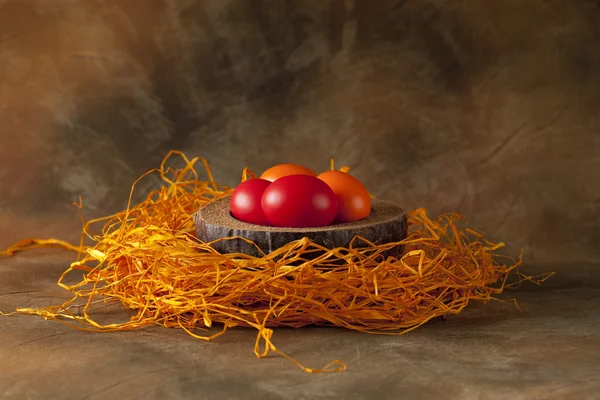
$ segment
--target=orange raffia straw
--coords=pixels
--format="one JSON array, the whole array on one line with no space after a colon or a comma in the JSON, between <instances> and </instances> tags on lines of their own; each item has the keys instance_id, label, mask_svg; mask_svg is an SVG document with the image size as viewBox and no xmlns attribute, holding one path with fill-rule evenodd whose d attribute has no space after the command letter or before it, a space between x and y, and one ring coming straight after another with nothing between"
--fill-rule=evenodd
<instances>
[{"instance_id":1,"label":"orange raffia straw","mask_svg":"<svg viewBox=\"0 0 600 400\"><path fill-rule=\"evenodd\" d=\"M459 230L455 225L461 216L448 213L433 221L422 208L409 213L409 236L399 243L371 244L367 247L326 249L306 239L291 242L270 254L255 258L245 254L221 254L196 238L192 216L199 208L213 200L231 193L231 189L215 183L206 160L199 158L189 159L181 152L171 151L158 169L150 171L135 182L132 188L127 209L117 214L86 222L81 233L96 242L92 247L76 247L54 239L23 241L5 251L5 255L33 247L61 247L83 253L61 276L57 284L72 293L73 298L60 305L37 309L19 308L16 313L39 315L83 330L108 332L130 330L156 324L171 328L181 328L195 338L211 341L235 326L253 327L258 331L254 352L260 359L272 351L285 357L307 372L331 372L344 370L346 366L339 359L320 369L307 368L277 348L272 341L273 328L283 326L300 328L309 325L335 326L375 334L404 334L435 318L459 313L471 301L487 301L507 287L507 276L516 272L522 261L494 254L504 244L490 242L480 233L471 229ZM93 318L93 306L100 301L119 303L135 313L129 321L103 324ZM149 174L158 174L165 185L151 192L140 204L131 204L137 182ZM402 244L407 250L402 258L382 257L383 251ZM73 270L84 271L83 279L74 284L66 284L66 279ZM200 180L194 167L199 160L204 165L209 181ZM185 164L179 170L167 166L170 160L177 155ZM223 328L212 336L207 330L217 323ZM102 224L101 234L92 235L92 227ZM241 180L254 176L250 170L244 169ZM317 257L306 257L316 251L323 252Z\"/></svg>"},{"instance_id":2,"label":"orange raffia straw","mask_svg":"<svg viewBox=\"0 0 600 400\"><path fill-rule=\"evenodd\" d=\"M34 249L37 248L59 248L67 250L75 251L79 251L79 247L73 245L65 241L60 240L56 239L26 239L16 243L5 250L0 252L0 256L13 256L16 252Z\"/></svg>"}]
</instances>

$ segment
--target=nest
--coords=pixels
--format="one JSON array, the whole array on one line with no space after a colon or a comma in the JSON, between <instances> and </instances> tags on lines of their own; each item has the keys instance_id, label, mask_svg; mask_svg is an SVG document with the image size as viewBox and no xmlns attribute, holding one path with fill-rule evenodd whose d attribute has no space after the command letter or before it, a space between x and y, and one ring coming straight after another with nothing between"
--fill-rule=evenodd
<instances>
[{"instance_id":1,"label":"nest","mask_svg":"<svg viewBox=\"0 0 600 400\"><path fill-rule=\"evenodd\" d=\"M257 338L254 350L258 357L264 357L271 351L281 354L308 372L344 370L345 365L337 360L321 369L308 369L278 349L272 340L274 328L284 326L298 328L310 325L334 326L374 334L404 334L435 318L459 313L473 300L487 302L506 288L509 274L516 274L522 258L515 259L495 254L505 244L488 241L481 232L471 229L458 229L457 222L463 218L456 214L441 215L436 221L429 218L423 208L408 213L408 237L400 242L380 244L369 243L368 247L325 248L305 238L288 243L270 254L258 257L242 253L222 254L196 238L192 216L199 208L216 199L229 195L231 189L215 183L206 160L199 158L189 159L181 152L170 152L158 169L147 172L132 186L132 195L138 181L150 174L158 174L165 185L150 193L140 204L132 204L131 195L127 209L114 215L86 222L84 226L81 245L75 246L56 240L25 240L0 254L10 255L17 251L35 247L61 247L80 252L80 257L60 277L58 284L74 296L60 306L52 306L39 309L19 308L16 313L39 315L87 331L125 331L157 324L170 328L181 328L195 338L211 341L236 325L257 329ZM133 316L126 322L101 323L94 317L93 305L99 302L116 302L133 311ZM64 283L73 271L83 271L82 278L75 284ZM194 167L201 160L209 178L202 181ZM402 257L384 256L396 246L405 246ZM186 164L176 169L168 166L173 157L180 157ZM85 235L93 240L93 246L83 246ZM100 234L91 234L94 226L102 226ZM216 334L213 326L221 327Z\"/></svg>"}]
</instances>

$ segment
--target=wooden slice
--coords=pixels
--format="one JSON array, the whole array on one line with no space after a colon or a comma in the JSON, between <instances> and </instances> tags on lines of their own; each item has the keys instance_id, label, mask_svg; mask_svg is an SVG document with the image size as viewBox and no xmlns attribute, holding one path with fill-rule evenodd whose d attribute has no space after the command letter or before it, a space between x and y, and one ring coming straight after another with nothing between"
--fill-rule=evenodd
<instances>
[{"instance_id":1,"label":"wooden slice","mask_svg":"<svg viewBox=\"0 0 600 400\"><path fill-rule=\"evenodd\" d=\"M211 242L219 239L238 236L251 240L267 254L290 242L306 237L319 244L330 249L347 246L356 235L377 244L397 242L407 237L407 220L404 211L399 207L390 203L379 200L373 200L371 214L365 219L350 223L339 224L315 228L284 228L256 225L243 222L231 216L229 204L230 195L212 202L202 208L194 215L197 237L204 242ZM263 256L254 246L242 240L235 239L216 242L212 247L221 253L243 253L255 256ZM395 246L384 255L400 256L403 250L402 246ZM363 241L355 241L355 247L366 246Z\"/></svg>"}]
</instances>

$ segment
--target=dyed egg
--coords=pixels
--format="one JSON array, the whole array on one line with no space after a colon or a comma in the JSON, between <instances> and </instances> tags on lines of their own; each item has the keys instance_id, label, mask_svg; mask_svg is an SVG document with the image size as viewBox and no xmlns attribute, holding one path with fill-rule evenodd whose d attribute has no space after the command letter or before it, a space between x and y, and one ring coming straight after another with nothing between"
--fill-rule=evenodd
<instances>
[{"instance_id":1,"label":"dyed egg","mask_svg":"<svg viewBox=\"0 0 600 400\"><path fill-rule=\"evenodd\" d=\"M302 166L294 164L280 164L270 168L263 172L260 178L273 182L278 179L285 176L294 175L306 175L316 177L317 175L314 171Z\"/></svg>"},{"instance_id":2,"label":"dyed egg","mask_svg":"<svg viewBox=\"0 0 600 400\"><path fill-rule=\"evenodd\" d=\"M262 209L269 223L274 226L295 228L306 227L319 227L331 224L336 216L337 206L336 196L330 187L323 181L315 177L307 175L289 175L278 179L265 190L262 199Z\"/></svg>"},{"instance_id":3,"label":"dyed egg","mask_svg":"<svg viewBox=\"0 0 600 400\"><path fill-rule=\"evenodd\" d=\"M230 210L232 215L236 218L242 221L254 224L263 225L269 224L262 210L261 202L263 194L272 182L261 179L249 179L239 184L232 193L230 200Z\"/></svg>"},{"instance_id":4,"label":"dyed egg","mask_svg":"<svg viewBox=\"0 0 600 400\"><path fill-rule=\"evenodd\" d=\"M332 189L336 196L338 205L335 221L338 223L344 223L356 221L365 218L369 216L371 211L371 200L368 192L362 183L355 177L347 173L339 171L327 171L317 177L324 182Z\"/></svg>"}]
</instances>

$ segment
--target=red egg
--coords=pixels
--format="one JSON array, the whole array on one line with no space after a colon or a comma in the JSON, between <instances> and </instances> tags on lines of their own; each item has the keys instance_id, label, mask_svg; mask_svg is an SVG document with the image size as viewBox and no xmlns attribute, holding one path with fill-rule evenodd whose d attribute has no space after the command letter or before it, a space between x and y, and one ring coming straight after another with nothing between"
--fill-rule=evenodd
<instances>
[{"instance_id":1,"label":"red egg","mask_svg":"<svg viewBox=\"0 0 600 400\"><path fill-rule=\"evenodd\" d=\"M249 179L239 184L232 193L230 200L230 210L232 215L236 218L242 221L254 224L263 225L268 225L268 221L263 212L261 204L261 200L264 192L271 184L271 182L263 179Z\"/></svg>"},{"instance_id":2,"label":"red egg","mask_svg":"<svg viewBox=\"0 0 600 400\"><path fill-rule=\"evenodd\" d=\"M281 227L316 227L330 225L336 216L337 208L337 202L336 197L332 190L326 183L315 177L307 175L289 175L276 180L265 190L262 199L262 207L264 214L271 225Z\"/></svg>"}]
</instances>

